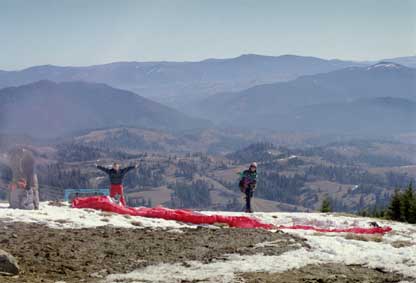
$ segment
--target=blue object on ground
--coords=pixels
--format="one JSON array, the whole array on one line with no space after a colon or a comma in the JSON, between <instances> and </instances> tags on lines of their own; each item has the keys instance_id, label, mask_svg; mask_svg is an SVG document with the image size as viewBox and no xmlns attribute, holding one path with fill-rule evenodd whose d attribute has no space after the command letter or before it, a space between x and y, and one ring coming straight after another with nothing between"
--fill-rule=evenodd
<instances>
[{"instance_id":1,"label":"blue object on ground","mask_svg":"<svg viewBox=\"0 0 416 283\"><path fill-rule=\"evenodd\" d=\"M76 196L85 195L90 195L88 196L95 195L103 195L107 196L110 194L109 189L65 189L64 192L64 201L69 201L69 199L70 195L75 194Z\"/></svg>"}]
</instances>

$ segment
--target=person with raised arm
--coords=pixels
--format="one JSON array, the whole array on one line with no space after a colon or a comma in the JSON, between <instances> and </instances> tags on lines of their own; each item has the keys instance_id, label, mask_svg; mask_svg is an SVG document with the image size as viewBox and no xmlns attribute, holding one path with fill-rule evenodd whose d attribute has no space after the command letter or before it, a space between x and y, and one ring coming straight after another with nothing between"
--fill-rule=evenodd
<instances>
[{"instance_id":1,"label":"person with raised arm","mask_svg":"<svg viewBox=\"0 0 416 283\"><path fill-rule=\"evenodd\" d=\"M109 176L110 182L110 197L114 199L120 203L124 206L126 206L126 202L124 197L123 186L122 182L124 177L127 173L133 169L139 168L138 167L138 165L129 166L124 168L121 168L120 163L116 162L114 162L111 168L107 168L103 166L98 165L98 160L96 164L95 163L96 168L104 172Z\"/></svg>"}]
</instances>

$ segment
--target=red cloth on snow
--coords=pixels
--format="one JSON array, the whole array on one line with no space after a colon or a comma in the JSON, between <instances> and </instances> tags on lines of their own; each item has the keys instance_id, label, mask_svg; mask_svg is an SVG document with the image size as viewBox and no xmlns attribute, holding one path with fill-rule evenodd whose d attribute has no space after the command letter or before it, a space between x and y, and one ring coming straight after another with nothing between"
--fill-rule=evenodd
<instances>
[{"instance_id":1,"label":"red cloth on snow","mask_svg":"<svg viewBox=\"0 0 416 283\"><path fill-rule=\"evenodd\" d=\"M222 223L227 224L231 227L242 228L284 229L307 230L311 230L319 232L355 233L356 234L385 234L393 229L390 227L379 227L365 228L357 227L332 229L301 225L287 226L277 226L270 224L266 224L252 217L240 216L207 215L188 210L180 209L171 209L160 207L152 208L140 207L138 208L122 206L115 203L108 197L104 196L93 196L73 199L72 207L77 208L88 208L123 214L153 218L159 218L178 221L195 224L207 224Z\"/></svg>"}]
</instances>

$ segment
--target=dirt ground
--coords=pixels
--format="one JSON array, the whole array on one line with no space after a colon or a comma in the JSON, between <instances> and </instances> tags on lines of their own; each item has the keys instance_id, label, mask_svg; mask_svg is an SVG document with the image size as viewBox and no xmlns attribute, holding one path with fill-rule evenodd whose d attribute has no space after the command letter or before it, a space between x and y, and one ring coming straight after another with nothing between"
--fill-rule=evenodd
<instances>
[{"instance_id":1,"label":"dirt ground","mask_svg":"<svg viewBox=\"0 0 416 283\"><path fill-rule=\"evenodd\" d=\"M194 229L183 229L181 233L176 230L133 229L117 228L110 226L99 227L95 229L52 229L39 224L9 223L0 221L0 248L15 256L22 270L21 275L14 277L0 276L0 283L54 283L60 281L71 283L79 282L94 283L100 282L107 274L126 273L146 266L165 262L186 264L189 259L208 263L213 260L225 260L225 255L234 253L248 255L259 253L270 255L278 255L290 250L308 246L306 240L281 232L272 233L264 230L223 228L213 229L201 227ZM339 264L325 264L323 265L311 265L281 273L247 273L239 274L239 282L256 283L362 283L386 283L399 282L405 278L400 275L358 266L350 266ZM257 245L269 242L273 244Z\"/></svg>"},{"instance_id":2,"label":"dirt ground","mask_svg":"<svg viewBox=\"0 0 416 283\"><path fill-rule=\"evenodd\" d=\"M192 229L183 229L181 233L165 230L143 229L128 229L106 226L93 229L51 229L45 226L37 224L13 223L0 222L0 248L14 255L18 261L23 272L17 277L8 277L0 276L0 283L28 283L65 281L66 283L79 282L98 282L108 274L117 273L126 273L145 266L165 262L173 263L194 260L209 262L215 259L222 259L227 254L235 253L242 254L250 254L263 253L267 255L278 255L290 250L308 246L303 239L280 232L274 233L262 230L221 228L217 229L202 228ZM277 241L275 245L263 245L256 248L256 244Z\"/></svg>"},{"instance_id":3,"label":"dirt ground","mask_svg":"<svg viewBox=\"0 0 416 283\"><path fill-rule=\"evenodd\" d=\"M393 273L387 273L380 270L371 269L360 266L337 264L324 264L322 265L308 265L304 267L287 271L282 273L251 273L241 274L240 277L246 283L327 283L392 283L404 280L403 276Z\"/></svg>"}]
</instances>

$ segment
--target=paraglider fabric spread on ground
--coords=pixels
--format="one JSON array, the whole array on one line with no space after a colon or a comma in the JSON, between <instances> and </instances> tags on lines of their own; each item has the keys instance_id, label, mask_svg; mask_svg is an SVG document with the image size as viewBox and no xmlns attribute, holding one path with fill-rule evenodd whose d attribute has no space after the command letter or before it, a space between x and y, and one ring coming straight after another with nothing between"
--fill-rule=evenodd
<instances>
[{"instance_id":1,"label":"paraglider fabric spread on ground","mask_svg":"<svg viewBox=\"0 0 416 283\"><path fill-rule=\"evenodd\" d=\"M367 228L359 227L341 228L332 229L301 225L287 226L277 226L270 224L263 223L255 218L254 217L240 216L208 215L189 210L177 209L170 209L162 207L151 208L141 207L137 208L124 206L116 204L110 197L104 196L93 196L73 199L72 208L87 208L122 214L152 218L159 218L167 220L171 220L194 224L210 224L221 223L229 225L230 227L243 228L283 229L309 230L328 233L332 232L339 233L372 234L383 234L392 230L391 227L375 227Z\"/></svg>"}]
</instances>

